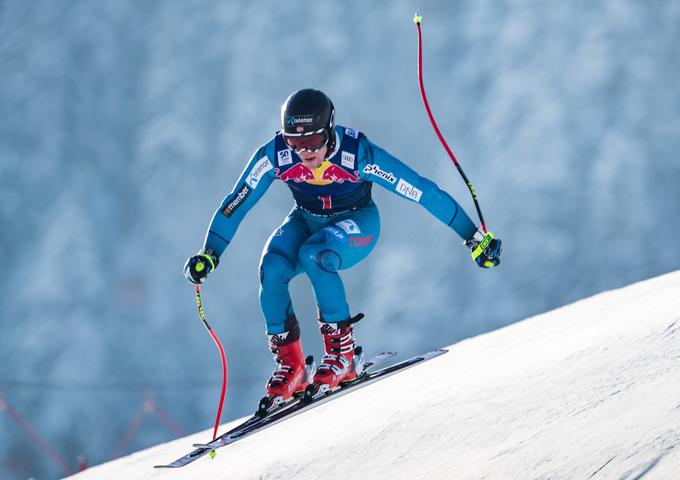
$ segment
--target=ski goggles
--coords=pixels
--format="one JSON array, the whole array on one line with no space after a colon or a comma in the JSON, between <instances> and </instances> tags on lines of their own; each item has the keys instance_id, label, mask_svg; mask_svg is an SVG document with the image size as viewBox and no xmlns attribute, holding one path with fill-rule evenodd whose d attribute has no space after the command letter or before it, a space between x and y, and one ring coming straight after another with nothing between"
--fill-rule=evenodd
<instances>
[{"instance_id":1,"label":"ski goggles","mask_svg":"<svg viewBox=\"0 0 680 480\"><path fill-rule=\"evenodd\" d=\"M297 153L305 152L316 153L328 144L329 138L328 133L324 128L310 133L297 135L293 134L284 134L284 139L287 145Z\"/></svg>"}]
</instances>

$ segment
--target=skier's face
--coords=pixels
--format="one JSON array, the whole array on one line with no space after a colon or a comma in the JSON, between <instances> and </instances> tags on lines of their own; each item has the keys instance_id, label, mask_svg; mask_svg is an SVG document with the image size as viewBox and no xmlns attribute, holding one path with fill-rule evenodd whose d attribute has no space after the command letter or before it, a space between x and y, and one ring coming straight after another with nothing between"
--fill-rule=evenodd
<instances>
[{"instance_id":1,"label":"skier's face","mask_svg":"<svg viewBox=\"0 0 680 480\"><path fill-rule=\"evenodd\" d=\"M305 165L310 168L315 168L319 167L324 160L327 152L328 148L325 144L321 149L316 152L301 151L298 154L302 160Z\"/></svg>"}]
</instances>

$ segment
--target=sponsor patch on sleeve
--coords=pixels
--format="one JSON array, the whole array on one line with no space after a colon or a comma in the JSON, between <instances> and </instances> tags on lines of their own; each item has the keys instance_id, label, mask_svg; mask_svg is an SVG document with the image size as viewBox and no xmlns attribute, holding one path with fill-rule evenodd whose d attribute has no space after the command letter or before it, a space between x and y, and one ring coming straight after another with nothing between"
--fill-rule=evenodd
<instances>
[{"instance_id":1,"label":"sponsor patch on sleeve","mask_svg":"<svg viewBox=\"0 0 680 480\"><path fill-rule=\"evenodd\" d=\"M222 212L225 216L230 217L242 204L245 201L252 191L252 190L248 185L244 183L233 195L231 198L223 208Z\"/></svg>"},{"instance_id":2,"label":"sponsor patch on sleeve","mask_svg":"<svg viewBox=\"0 0 680 480\"><path fill-rule=\"evenodd\" d=\"M273 167L267 156L265 155L254 165L249 174L246 178L246 183L253 189L255 189L263 175L270 170L272 170Z\"/></svg>"},{"instance_id":3,"label":"sponsor patch on sleeve","mask_svg":"<svg viewBox=\"0 0 680 480\"><path fill-rule=\"evenodd\" d=\"M376 176L392 184L394 184L397 180L395 176L394 176L392 172L387 172L381 169L378 165L374 164L369 164L364 167L363 171L364 173Z\"/></svg>"},{"instance_id":4,"label":"sponsor patch on sleeve","mask_svg":"<svg viewBox=\"0 0 680 480\"><path fill-rule=\"evenodd\" d=\"M400 194L414 201L419 202L422 195L422 191L418 189L409 183L402 179L400 179L396 187L396 191Z\"/></svg>"}]
</instances>

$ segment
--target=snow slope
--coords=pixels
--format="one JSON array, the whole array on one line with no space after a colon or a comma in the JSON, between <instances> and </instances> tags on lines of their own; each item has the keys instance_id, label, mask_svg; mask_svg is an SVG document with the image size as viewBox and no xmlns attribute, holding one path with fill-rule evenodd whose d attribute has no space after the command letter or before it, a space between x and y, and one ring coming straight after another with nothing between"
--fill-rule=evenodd
<instances>
[{"instance_id":1,"label":"snow slope","mask_svg":"<svg viewBox=\"0 0 680 480\"><path fill-rule=\"evenodd\" d=\"M485 335L454 344L446 355L307 412L219 451L215 459L204 458L181 470L152 470L153 465L173 460L190 450L192 442L210 440L209 430L99 466L76 476L79 480L91 478L274 479L282 478L309 479L336 478L369 479L417 478L436 479L680 479L680 399L680 271L617 290L607 292Z\"/></svg>"}]
</instances>

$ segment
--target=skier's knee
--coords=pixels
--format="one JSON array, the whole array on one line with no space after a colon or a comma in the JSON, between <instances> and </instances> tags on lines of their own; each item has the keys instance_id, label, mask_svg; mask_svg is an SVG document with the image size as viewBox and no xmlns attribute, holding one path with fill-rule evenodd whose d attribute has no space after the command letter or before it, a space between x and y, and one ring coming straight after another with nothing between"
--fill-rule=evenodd
<instances>
[{"instance_id":1,"label":"skier's knee","mask_svg":"<svg viewBox=\"0 0 680 480\"><path fill-rule=\"evenodd\" d=\"M285 283L289 282L292 275L293 269L289 260L282 255L272 251L268 251L263 256L260 263L259 271L261 284L270 283Z\"/></svg>"},{"instance_id":2,"label":"skier's knee","mask_svg":"<svg viewBox=\"0 0 680 480\"><path fill-rule=\"evenodd\" d=\"M325 248L320 249L318 245L306 245L301 246L299 257L301 263L308 272L310 268L320 268L325 271L330 273L334 273L338 271L341 264L341 258L339 254L333 250Z\"/></svg>"}]
</instances>

